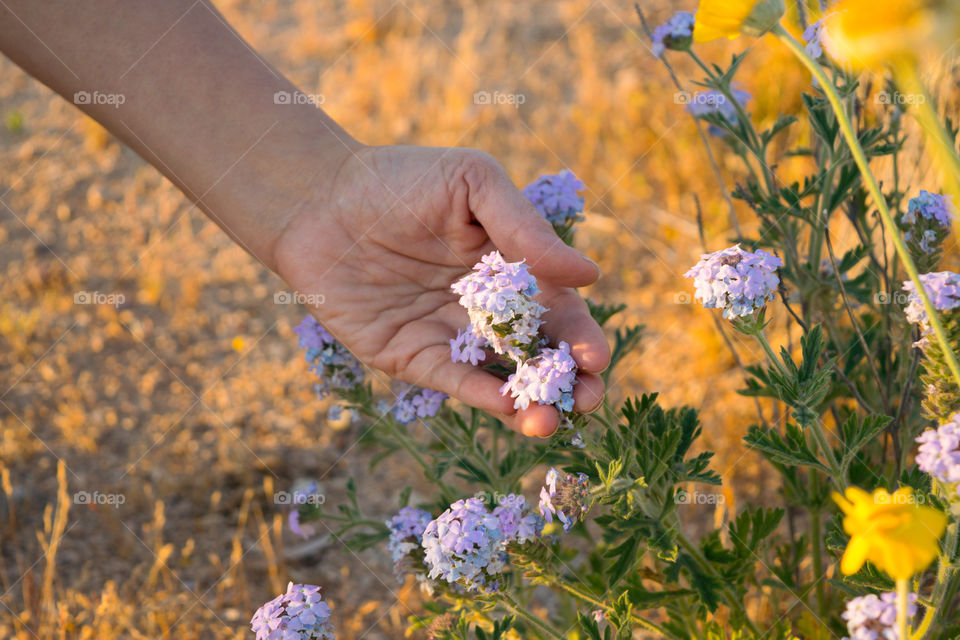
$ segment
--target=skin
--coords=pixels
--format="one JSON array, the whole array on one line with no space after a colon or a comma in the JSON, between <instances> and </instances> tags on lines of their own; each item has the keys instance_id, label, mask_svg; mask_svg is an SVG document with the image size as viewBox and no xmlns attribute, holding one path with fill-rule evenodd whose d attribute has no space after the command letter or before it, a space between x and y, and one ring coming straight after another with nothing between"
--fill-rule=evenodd
<instances>
[{"instance_id":1,"label":"skin","mask_svg":"<svg viewBox=\"0 0 960 640\"><path fill-rule=\"evenodd\" d=\"M478 367L450 361L449 340L469 321L448 287L485 254L497 248L509 260L527 260L543 292L538 300L549 308L543 330L556 341L566 341L581 370L574 395L576 411L594 410L602 401L603 385L597 374L609 365L610 347L574 288L591 284L601 276L596 264L564 244L514 185L502 167L489 155L474 149L363 145L312 104L277 103L275 92L295 93L296 88L257 54L207 1L105 0L78 3L74 0L5 0L0 6L0 52L71 102L77 92L123 95L123 103L77 105L157 168L240 245L302 294L323 294L324 303L309 310L363 362L399 380L443 391L468 404L498 414L508 426L525 435L548 436L556 430L559 416L554 408L538 406L517 412L499 391L502 381Z\"/></svg>"}]
</instances>

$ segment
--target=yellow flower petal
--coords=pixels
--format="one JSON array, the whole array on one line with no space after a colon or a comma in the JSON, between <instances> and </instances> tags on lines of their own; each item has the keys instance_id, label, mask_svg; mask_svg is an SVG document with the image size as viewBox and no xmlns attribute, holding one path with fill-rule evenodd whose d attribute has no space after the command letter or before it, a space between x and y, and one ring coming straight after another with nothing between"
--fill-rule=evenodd
<instances>
[{"instance_id":1,"label":"yellow flower petal","mask_svg":"<svg viewBox=\"0 0 960 640\"><path fill-rule=\"evenodd\" d=\"M939 554L939 540L945 529L947 521L945 514L931 507L917 504L923 498L915 496L909 487L903 487L891 494L884 489L877 489L872 494L851 486L844 495L832 494L844 515L843 526L850 539L841 563L842 572L849 575L857 572L865 561L869 561L896 579L906 579L925 569Z\"/></svg>"},{"instance_id":2,"label":"yellow flower petal","mask_svg":"<svg viewBox=\"0 0 960 640\"><path fill-rule=\"evenodd\" d=\"M853 575L862 567L871 548L864 538L858 539L851 539L843 555L841 562L841 571L847 575Z\"/></svg>"},{"instance_id":3,"label":"yellow flower petal","mask_svg":"<svg viewBox=\"0 0 960 640\"><path fill-rule=\"evenodd\" d=\"M951 46L960 33L960 2L956 0L843 0L832 7L824 22L823 39L825 47L833 57L855 68L877 68L905 59L912 59L926 49L941 53Z\"/></svg>"}]
</instances>

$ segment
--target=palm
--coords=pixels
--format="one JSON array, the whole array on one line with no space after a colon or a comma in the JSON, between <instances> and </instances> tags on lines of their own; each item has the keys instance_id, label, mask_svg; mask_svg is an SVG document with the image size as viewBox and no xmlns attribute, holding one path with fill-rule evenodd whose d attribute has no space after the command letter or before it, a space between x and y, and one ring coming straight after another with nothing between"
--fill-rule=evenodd
<instances>
[{"instance_id":1,"label":"palm","mask_svg":"<svg viewBox=\"0 0 960 640\"><path fill-rule=\"evenodd\" d=\"M583 284L590 280L590 265L573 263L573 270L588 271L587 277L573 273L573 281L557 283L544 279L538 269L570 251L553 236L528 249L541 257L535 262L523 249L494 243L481 221L496 239L522 237L530 216L506 216L504 211L485 212L490 207L504 208L505 203L491 202L502 190L519 197L514 187L489 183L507 176L490 175L489 160L475 152L453 149L371 147L348 159L333 192L310 203L291 222L277 246L279 272L298 292L324 295L324 304L313 310L329 331L361 360L395 378L448 393L472 405L505 415L513 413L511 401L499 395L500 380L476 367L450 361L449 339L467 324L467 315L450 291L450 284L470 269L482 255L499 247L510 260L528 258L541 281L541 302L553 310L545 316L548 335L569 341L580 364L605 366L605 343L598 348L578 293L557 284ZM542 406L508 422L527 432L548 433L555 429L556 413ZM579 385L578 403L591 409L599 392L595 381Z\"/></svg>"}]
</instances>

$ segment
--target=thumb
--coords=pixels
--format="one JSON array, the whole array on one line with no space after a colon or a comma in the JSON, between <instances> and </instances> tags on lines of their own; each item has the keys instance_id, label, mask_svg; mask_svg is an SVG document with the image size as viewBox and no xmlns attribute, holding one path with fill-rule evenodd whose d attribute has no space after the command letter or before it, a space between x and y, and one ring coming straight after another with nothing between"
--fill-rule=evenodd
<instances>
[{"instance_id":1,"label":"thumb","mask_svg":"<svg viewBox=\"0 0 960 640\"><path fill-rule=\"evenodd\" d=\"M471 152L464 177L468 187L468 205L473 215L499 250L510 261L526 260L534 276L559 286L574 287L590 285L600 277L599 267L591 260L562 241L549 223L520 192L497 161L484 152Z\"/></svg>"}]
</instances>

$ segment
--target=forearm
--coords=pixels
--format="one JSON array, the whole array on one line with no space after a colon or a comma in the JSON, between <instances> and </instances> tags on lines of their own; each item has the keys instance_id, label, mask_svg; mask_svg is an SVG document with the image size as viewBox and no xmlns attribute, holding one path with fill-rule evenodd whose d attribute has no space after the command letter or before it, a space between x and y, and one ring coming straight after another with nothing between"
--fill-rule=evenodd
<instances>
[{"instance_id":1,"label":"forearm","mask_svg":"<svg viewBox=\"0 0 960 640\"><path fill-rule=\"evenodd\" d=\"M350 152L361 146L314 104L276 103L276 92L294 93L295 87L254 52L208 2L188 0L99 0L90 3L71 0L8 0L0 8L0 49L13 61L73 103L77 94L91 97L87 104L76 104L162 172L242 246L274 269L272 242L303 199L325 183L315 177L331 175Z\"/></svg>"}]
</instances>

